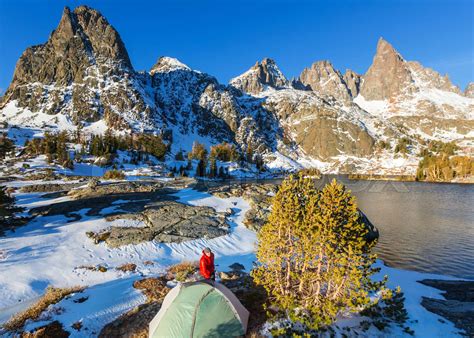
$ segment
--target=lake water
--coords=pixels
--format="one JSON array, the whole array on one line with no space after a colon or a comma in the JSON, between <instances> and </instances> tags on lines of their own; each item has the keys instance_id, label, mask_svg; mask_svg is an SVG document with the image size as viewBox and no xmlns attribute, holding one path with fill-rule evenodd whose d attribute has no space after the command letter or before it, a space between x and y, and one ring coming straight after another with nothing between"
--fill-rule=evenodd
<instances>
[{"instance_id":1,"label":"lake water","mask_svg":"<svg viewBox=\"0 0 474 338\"><path fill-rule=\"evenodd\" d=\"M364 181L351 181L344 177L338 176L354 194L357 198L359 207L379 230L380 236L376 249L379 257L385 261L387 265L399 268L454 276L464 278L474 279L474 185L466 184L446 184L410 182ZM325 177L317 183L321 185L328 182L331 177Z\"/></svg>"},{"instance_id":2,"label":"lake water","mask_svg":"<svg viewBox=\"0 0 474 338\"><path fill-rule=\"evenodd\" d=\"M375 250L387 265L398 268L453 276L463 278L474 279L474 185L468 184L453 184L410 182L350 180L345 176L328 175L317 181L318 187L322 187L333 178L343 182L353 193L357 198L359 207L379 230L380 238ZM282 180L268 180L279 184ZM248 179L248 184L256 181Z\"/></svg>"}]
</instances>

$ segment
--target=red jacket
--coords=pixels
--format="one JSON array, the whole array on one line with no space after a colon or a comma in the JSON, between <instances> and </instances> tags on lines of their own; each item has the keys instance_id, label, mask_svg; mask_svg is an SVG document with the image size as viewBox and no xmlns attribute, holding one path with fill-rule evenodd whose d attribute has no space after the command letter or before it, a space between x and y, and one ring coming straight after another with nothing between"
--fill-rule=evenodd
<instances>
[{"instance_id":1,"label":"red jacket","mask_svg":"<svg viewBox=\"0 0 474 338\"><path fill-rule=\"evenodd\" d=\"M208 256L203 252L203 253L200 260L200 272L203 277L207 279L211 278L212 273L215 271L214 262L214 254L212 253Z\"/></svg>"}]
</instances>

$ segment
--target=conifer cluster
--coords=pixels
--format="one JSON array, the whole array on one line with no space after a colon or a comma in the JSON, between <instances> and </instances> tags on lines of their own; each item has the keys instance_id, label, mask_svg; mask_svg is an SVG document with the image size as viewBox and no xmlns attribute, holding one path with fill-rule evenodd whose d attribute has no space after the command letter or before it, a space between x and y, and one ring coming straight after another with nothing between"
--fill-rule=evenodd
<instances>
[{"instance_id":1,"label":"conifer cluster","mask_svg":"<svg viewBox=\"0 0 474 338\"><path fill-rule=\"evenodd\" d=\"M278 313L294 322L299 322L309 330L321 328L333 322L338 314L344 311L355 310L359 307L369 303L369 292L381 286L371 281L370 276L378 270L372 266L377 257L370 252L375 243L366 241L367 229L360 216L355 199L345 187L334 180L320 191L317 190L313 180L302 175L292 175L283 182L273 200L271 212L267 222L261 229L258 235L258 246L256 254L259 264L252 272L255 283L264 287L267 291L272 308L280 309Z\"/></svg>"}]
</instances>

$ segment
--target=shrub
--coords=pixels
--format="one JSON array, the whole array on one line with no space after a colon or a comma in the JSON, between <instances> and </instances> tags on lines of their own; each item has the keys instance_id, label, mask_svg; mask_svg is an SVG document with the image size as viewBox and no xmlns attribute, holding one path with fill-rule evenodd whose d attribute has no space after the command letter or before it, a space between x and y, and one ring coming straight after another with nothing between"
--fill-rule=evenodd
<instances>
[{"instance_id":1,"label":"shrub","mask_svg":"<svg viewBox=\"0 0 474 338\"><path fill-rule=\"evenodd\" d=\"M404 154L408 153L408 147L411 143L411 141L406 137L404 137L400 139L395 147L394 152L396 153L400 153Z\"/></svg>"},{"instance_id":2,"label":"shrub","mask_svg":"<svg viewBox=\"0 0 474 338\"><path fill-rule=\"evenodd\" d=\"M3 326L6 330L13 331L19 330L23 327L27 320L33 320L38 318L41 314L44 311L51 305L57 303L69 295L75 293L84 291L84 287L77 286L68 288L57 288L49 286L46 290L44 295L35 303L25 310L15 315L6 322Z\"/></svg>"},{"instance_id":3,"label":"shrub","mask_svg":"<svg viewBox=\"0 0 474 338\"><path fill-rule=\"evenodd\" d=\"M114 180L114 179L118 180L122 180L125 179L125 176L123 172L119 170L109 170L104 173L103 178L106 179Z\"/></svg>"},{"instance_id":4,"label":"shrub","mask_svg":"<svg viewBox=\"0 0 474 338\"><path fill-rule=\"evenodd\" d=\"M178 281L184 282L187 278L191 276L198 271L199 263L197 262L183 262L176 264L168 268L168 273L170 274Z\"/></svg>"},{"instance_id":5,"label":"shrub","mask_svg":"<svg viewBox=\"0 0 474 338\"><path fill-rule=\"evenodd\" d=\"M116 269L121 271L124 272L132 272L136 270L137 266L136 264L132 263L126 263L128 264L124 264L116 268Z\"/></svg>"},{"instance_id":6,"label":"shrub","mask_svg":"<svg viewBox=\"0 0 474 338\"><path fill-rule=\"evenodd\" d=\"M258 245L256 254L259 265L251 272L255 283L264 287L268 293L270 306L279 309L277 315L287 317L293 322L298 322L309 330L318 329L332 323L340 313L357 309L369 303L369 292L381 286L371 281L370 276L378 270L372 266L377 256L370 253L375 242L367 242L365 238L368 230L361 220L355 199L343 186L334 180L318 192L312 179L292 175L283 182L273 200L271 211L267 222L258 233Z\"/></svg>"},{"instance_id":7,"label":"shrub","mask_svg":"<svg viewBox=\"0 0 474 338\"><path fill-rule=\"evenodd\" d=\"M133 283L133 287L140 290L144 293L147 298L148 302L161 300L170 290L166 285L166 281L161 278L151 277L139 280L138 280Z\"/></svg>"},{"instance_id":8,"label":"shrub","mask_svg":"<svg viewBox=\"0 0 474 338\"><path fill-rule=\"evenodd\" d=\"M315 168L303 168L305 169L300 169L298 172L298 174L303 176L314 177L318 178L321 177L321 173L319 169Z\"/></svg>"}]
</instances>

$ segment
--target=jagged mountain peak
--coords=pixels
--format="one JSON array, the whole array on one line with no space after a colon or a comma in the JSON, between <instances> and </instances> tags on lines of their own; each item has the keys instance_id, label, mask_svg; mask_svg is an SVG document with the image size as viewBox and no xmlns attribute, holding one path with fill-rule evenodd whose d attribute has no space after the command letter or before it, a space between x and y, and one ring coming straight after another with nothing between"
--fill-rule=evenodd
<instances>
[{"instance_id":1,"label":"jagged mountain peak","mask_svg":"<svg viewBox=\"0 0 474 338\"><path fill-rule=\"evenodd\" d=\"M265 58L260 62L258 62L246 72L230 81L230 85L247 93L253 94L257 94L263 91L268 87L279 88L288 86L288 81L279 68L274 60L269 58Z\"/></svg>"},{"instance_id":2,"label":"jagged mountain peak","mask_svg":"<svg viewBox=\"0 0 474 338\"><path fill-rule=\"evenodd\" d=\"M372 64L364 76L364 80L361 87L361 95L368 100L382 100L391 98L406 90L413 81L414 81L406 63L402 56L394 49L392 45L381 37L378 42L376 51Z\"/></svg>"},{"instance_id":3,"label":"jagged mountain peak","mask_svg":"<svg viewBox=\"0 0 474 338\"><path fill-rule=\"evenodd\" d=\"M397 57L403 60L403 58L399 52L386 40L382 37L380 37L377 44L376 53L376 57L379 56L383 56L381 55L387 54L393 57Z\"/></svg>"},{"instance_id":4,"label":"jagged mountain peak","mask_svg":"<svg viewBox=\"0 0 474 338\"><path fill-rule=\"evenodd\" d=\"M474 82L470 82L466 87L464 93L465 96L470 98L474 98Z\"/></svg>"},{"instance_id":5,"label":"jagged mountain peak","mask_svg":"<svg viewBox=\"0 0 474 338\"><path fill-rule=\"evenodd\" d=\"M358 92L358 84L353 83L353 79L351 77L351 86L349 87L343 75L336 69L334 67L330 61L326 60L314 62L309 68L305 68L300 75L299 82L307 89L309 89L317 93L322 96L331 96L344 102L348 102L352 99L353 95L356 96Z\"/></svg>"},{"instance_id":6,"label":"jagged mountain peak","mask_svg":"<svg viewBox=\"0 0 474 338\"><path fill-rule=\"evenodd\" d=\"M156 73L160 73L173 71L178 70L185 70L190 72L191 68L178 60L178 59L170 57L162 56L157 61L150 71L151 76L152 75Z\"/></svg>"}]
</instances>

